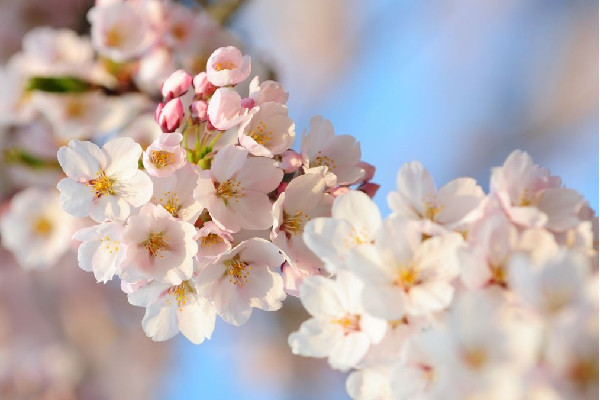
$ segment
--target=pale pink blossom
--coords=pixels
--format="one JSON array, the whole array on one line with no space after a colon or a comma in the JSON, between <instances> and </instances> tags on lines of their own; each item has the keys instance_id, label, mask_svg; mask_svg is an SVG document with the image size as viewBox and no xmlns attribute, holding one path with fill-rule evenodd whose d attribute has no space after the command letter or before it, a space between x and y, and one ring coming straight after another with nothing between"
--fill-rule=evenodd
<instances>
[{"instance_id":1,"label":"pale pink blossom","mask_svg":"<svg viewBox=\"0 0 600 400\"><path fill-rule=\"evenodd\" d=\"M319 116L311 118L310 125L310 130L307 134L303 133L302 138L302 149L303 165L305 172L312 168L317 167L326 166L330 174L328 181L329 186L353 184L362 178L364 174L364 170L358 166L361 157L360 144L351 135L340 135L336 136L333 126L331 122Z\"/></svg>"},{"instance_id":2,"label":"pale pink blossom","mask_svg":"<svg viewBox=\"0 0 600 400\"><path fill-rule=\"evenodd\" d=\"M210 97L217 89L217 87L213 85L208 81L206 72L201 72L193 77L193 84L196 95L200 96L204 98Z\"/></svg>"},{"instance_id":3,"label":"pale pink blossom","mask_svg":"<svg viewBox=\"0 0 600 400\"><path fill-rule=\"evenodd\" d=\"M98 92L56 94L52 93L35 92L31 98L31 103L33 107L47 119L50 124L55 135L65 142L71 139L88 139L94 135L103 132L101 124L107 117L109 110L108 100L105 96Z\"/></svg>"},{"instance_id":4,"label":"pale pink blossom","mask_svg":"<svg viewBox=\"0 0 600 400\"><path fill-rule=\"evenodd\" d=\"M289 93L285 91L283 87L279 82L268 80L259 83L259 77L257 76L251 80L249 87L249 97L253 99L256 105L260 105L266 102L276 102L285 105L287 102L289 97Z\"/></svg>"},{"instance_id":5,"label":"pale pink blossom","mask_svg":"<svg viewBox=\"0 0 600 400\"><path fill-rule=\"evenodd\" d=\"M325 263L325 267L331 272L347 268L345 263L347 255L355 248L367 246L371 246L374 241L376 233L381 225L381 216L379 210L375 204L368 196L361 192L352 191L335 199L331 210L331 218L314 218L306 224L303 237L309 249L322 259Z\"/></svg>"},{"instance_id":6,"label":"pale pink blossom","mask_svg":"<svg viewBox=\"0 0 600 400\"><path fill-rule=\"evenodd\" d=\"M194 121L199 122L205 122L208 118L208 103L203 100L195 100L190 105L190 109L191 115Z\"/></svg>"},{"instance_id":7,"label":"pale pink blossom","mask_svg":"<svg viewBox=\"0 0 600 400\"><path fill-rule=\"evenodd\" d=\"M242 107L241 102L242 100L239 94L231 88L218 88L215 92L209 102L207 112L210 122L216 129L223 130L229 129L241 124L247 117L248 110Z\"/></svg>"},{"instance_id":8,"label":"pale pink blossom","mask_svg":"<svg viewBox=\"0 0 600 400\"><path fill-rule=\"evenodd\" d=\"M270 157L288 150L293 143L295 138L295 126L292 120L288 116L288 108L279 103L267 102L251 110L247 120L241 124L238 133L240 145L247 149L254 156Z\"/></svg>"},{"instance_id":9,"label":"pale pink blossom","mask_svg":"<svg viewBox=\"0 0 600 400\"><path fill-rule=\"evenodd\" d=\"M553 231L563 231L573 227L578 224L579 220L577 215L583 203L581 196L574 190L561 187L561 178L551 175L549 170L534 164L530 156L525 152L517 150L508 156L502 167L493 167L490 182L490 192L499 199L503 208L511 220L520 226L531 227L546 227Z\"/></svg>"},{"instance_id":10,"label":"pale pink blossom","mask_svg":"<svg viewBox=\"0 0 600 400\"><path fill-rule=\"evenodd\" d=\"M221 47L214 51L208 59L206 71L208 81L215 86L221 86L234 85L244 80L249 76L251 68L250 56L243 56L239 49L230 45L226 47Z\"/></svg>"},{"instance_id":11,"label":"pale pink blossom","mask_svg":"<svg viewBox=\"0 0 600 400\"><path fill-rule=\"evenodd\" d=\"M161 93L166 102L167 101L179 97L186 93L189 88L192 84L192 78L186 71L179 69L171 74L165 81L161 89Z\"/></svg>"},{"instance_id":12,"label":"pale pink blossom","mask_svg":"<svg viewBox=\"0 0 600 400\"><path fill-rule=\"evenodd\" d=\"M274 204L272 213L273 217L273 226L271 234L271 240L282 249L287 258L289 264L284 271L284 277L292 283L291 292L302 282L297 282L302 275L317 271L323 266L323 262L307 247L302 237L304 230L305 224L313 218L329 216L333 200L331 196L324 193L325 183L323 174L311 173L296 177L292 180ZM293 274L295 279L290 279Z\"/></svg>"},{"instance_id":13,"label":"pale pink blossom","mask_svg":"<svg viewBox=\"0 0 600 400\"><path fill-rule=\"evenodd\" d=\"M26 269L39 269L51 267L67 252L71 243L71 237L74 226L74 222L71 217L63 212L60 208L60 203L57 193L53 190L43 190L35 188L28 188L14 196L6 213L2 215L0 222L0 230L2 241L2 245L13 253L22 267Z\"/></svg>"},{"instance_id":14,"label":"pale pink blossom","mask_svg":"<svg viewBox=\"0 0 600 400\"><path fill-rule=\"evenodd\" d=\"M180 133L171 132L173 133L162 133L145 151L142 158L144 167L150 175L158 177L164 177L172 175L176 171L180 169L186 164L187 160L186 150L180 145L183 137Z\"/></svg>"},{"instance_id":15,"label":"pale pink blossom","mask_svg":"<svg viewBox=\"0 0 600 400\"><path fill-rule=\"evenodd\" d=\"M97 281L105 283L113 278L114 275L120 273L121 265L125 259L127 250L126 246L122 242L122 238L124 226L121 222L107 222L101 224L92 226L78 230L73 236L73 239L83 242L79 245L78 252L78 263L80 268L85 271L93 272Z\"/></svg>"},{"instance_id":16,"label":"pale pink blossom","mask_svg":"<svg viewBox=\"0 0 600 400\"><path fill-rule=\"evenodd\" d=\"M346 391L352 400L394 400L390 387L390 368L380 367L382 368L369 368L357 370L351 373L346 380Z\"/></svg>"},{"instance_id":17,"label":"pale pink blossom","mask_svg":"<svg viewBox=\"0 0 600 400\"><path fill-rule=\"evenodd\" d=\"M386 328L386 321L371 316L365 312L362 305L361 298L363 288L362 282L348 272L342 272L333 280L318 276L312 276L305 279L300 289L300 298L304 307L311 315L310 319L302 323L300 329L289 336L288 342L294 354L319 358L327 357L329 363L332 368L344 371L355 366L364 356L372 343L377 343L383 338Z\"/></svg>"},{"instance_id":18,"label":"pale pink blossom","mask_svg":"<svg viewBox=\"0 0 600 400\"><path fill-rule=\"evenodd\" d=\"M128 2L113 2L93 7L88 13L88 19L91 25L91 36L94 47L101 55L118 62L127 61L139 56L151 46L156 38L148 17L142 3Z\"/></svg>"},{"instance_id":19,"label":"pale pink blossom","mask_svg":"<svg viewBox=\"0 0 600 400\"><path fill-rule=\"evenodd\" d=\"M193 195L194 188L199 176L198 167L192 164L185 164L182 168L178 170L173 174L167 177L152 177L153 187L153 194L150 202L162 206L174 217L193 224L195 223L203 209Z\"/></svg>"},{"instance_id":20,"label":"pale pink blossom","mask_svg":"<svg viewBox=\"0 0 600 400\"><path fill-rule=\"evenodd\" d=\"M512 258L508 267L508 274L510 286L524 303L542 315L555 316L571 308L577 307L583 300L585 293L582 289L591 278L591 268L590 259L583 253L563 248L554 253L547 254L544 260L532 260L530 256L523 254L519 254Z\"/></svg>"},{"instance_id":21,"label":"pale pink blossom","mask_svg":"<svg viewBox=\"0 0 600 400\"><path fill-rule=\"evenodd\" d=\"M408 219L424 221L427 225L431 223L434 225L426 229L432 234L439 232L441 227L451 230L459 229L467 222L472 221L485 196L480 186L471 178L459 178L451 181L438 190L429 172L418 162L414 161L403 166L397 174L397 192L393 192L388 195L388 203L394 214Z\"/></svg>"},{"instance_id":22,"label":"pale pink blossom","mask_svg":"<svg viewBox=\"0 0 600 400\"><path fill-rule=\"evenodd\" d=\"M248 157L247 150L234 146L230 146L220 149L212 161L211 169L202 172L193 195L199 203L209 211L213 221L223 228L235 233L241 229L258 230L267 229L272 226L271 203L267 195L271 191L275 190L281 181L283 172L276 167L275 161L261 157Z\"/></svg>"},{"instance_id":23,"label":"pale pink blossom","mask_svg":"<svg viewBox=\"0 0 600 400\"><path fill-rule=\"evenodd\" d=\"M264 239L252 238L221 254L210 263L201 268L196 278L198 285L198 292L203 296L212 301L218 313L226 322L238 326L246 322L252 313L252 308L257 308L267 311L275 311L280 308L285 297L282 279L277 272L284 260L277 247Z\"/></svg>"},{"instance_id":24,"label":"pale pink blossom","mask_svg":"<svg viewBox=\"0 0 600 400\"><path fill-rule=\"evenodd\" d=\"M457 233L449 233L422 241L422 232L418 230L415 222L397 218L387 220L377 232L373 246L361 246L350 252L347 257L347 268L356 273L365 283L365 287L363 299L366 310L378 317L389 319L396 319L406 315L418 316L442 310L451 304L454 293L454 287L452 282L459 274L456 252L463 238Z\"/></svg>"},{"instance_id":25,"label":"pale pink blossom","mask_svg":"<svg viewBox=\"0 0 600 400\"><path fill-rule=\"evenodd\" d=\"M222 253L231 249L233 240L231 233L220 228L217 224L212 221L206 221L199 230L195 239L198 241L198 257L215 257Z\"/></svg>"},{"instance_id":26,"label":"pale pink blossom","mask_svg":"<svg viewBox=\"0 0 600 400\"><path fill-rule=\"evenodd\" d=\"M176 69L176 61L171 53L167 48L161 47L157 47L143 55L139 62L133 78L136 84L141 91L148 93L152 95L157 95L161 94L161 88L164 81L169 77L171 72Z\"/></svg>"},{"instance_id":27,"label":"pale pink blossom","mask_svg":"<svg viewBox=\"0 0 600 400\"><path fill-rule=\"evenodd\" d=\"M130 214L133 208L140 207L149 201L152 195L152 182L147 174L138 169L138 161L142 152L141 147L130 138L117 138L108 142L101 148L90 142L72 140L68 147L62 146L57 153L59 163L67 176L58 183L57 187L61 193L61 201L62 207L67 213L81 218L89 216L97 222L103 222L107 220L125 220Z\"/></svg>"},{"instance_id":28,"label":"pale pink blossom","mask_svg":"<svg viewBox=\"0 0 600 400\"><path fill-rule=\"evenodd\" d=\"M142 279L155 279L177 285L191 278L193 270L193 257L197 252L197 245L194 239L196 231L192 224L175 219L171 214L160 205L146 204L138 214L129 218L123 234L123 241L127 248L127 256L122 266L121 278L128 281L136 281Z\"/></svg>"},{"instance_id":29,"label":"pale pink blossom","mask_svg":"<svg viewBox=\"0 0 600 400\"><path fill-rule=\"evenodd\" d=\"M191 280L186 280L177 285L155 281L134 291L128 295L129 302L133 305L146 307L146 312L142 321L142 325L146 335L156 341L164 341L174 337L179 331L194 344L200 344L206 339L210 339L214 328L216 317L215 309L209 301L198 295L195 283Z\"/></svg>"}]
</instances>

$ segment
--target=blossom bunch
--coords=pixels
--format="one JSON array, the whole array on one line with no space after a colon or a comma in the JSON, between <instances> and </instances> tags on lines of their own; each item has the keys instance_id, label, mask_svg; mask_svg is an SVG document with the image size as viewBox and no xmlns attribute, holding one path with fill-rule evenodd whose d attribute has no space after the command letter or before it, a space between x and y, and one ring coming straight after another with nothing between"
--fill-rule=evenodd
<instances>
[{"instance_id":1,"label":"blossom bunch","mask_svg":"<svg viewBox=\"0 0 600 400\"><path fill-rule=\"evenodd\" d=\"M595 399L598 395L598 222L589 206L577 192L562 186L560 178L534 163L527 153L515 150L500 167L493 168L487 196L473 178L457 178L438 189L428 171L417 161L405 164L398 173L397 190L387 197L392 214L384 220L372 200L358 191L335 198L330 217L313 218L304 229L305 244L322 260L331 277L309 276L299 289L300 299L311 317L289 336L289 345L296 355L326 358L331 367L342 371L353 370L345 384L350 397L362 400L407 399Z\"/></svg>"},{"instance_id":2,"label":"blossom bunch","mask_svg":"<svg viewBox=\"0 0 600 400\"><path fill-rule=\"evenodd\" d=\"M210 53L220 45L238 43L232 34L211 17L212 8L189 7L176 2L159 0L139 1L119 1L97 1L87 15L91 36L79 35L73 30L37 27L23 37L22 50L14 54L0 70L0 81L7 91L0 101L0 147L2 154L1 195L9 200L0 227L3 246L12 252L24 268L31 269L52 267L71 250L71 235L81 224L62 211L54 185L61 177L60 167L56 161L57 150L72 139L89 140L100 143L117 134L135 139L145 148L162 132L153 119L153 111L159 99L162 82L181 65L194 70L203 70Z\"/></svg>"},{"instance_id":3,"label":"blossom bunch","mask_svg":"<svg viewBox=\"0 0 600 400\"><path fill-rule=\"evenodd\" d=\"M131 304L147 308L142 324L147 335L155 340L167 340L179 332L196 344L211 336L217 314L229 324L240 325L249 320L253 307L268 311L279 310L287 293L295 294L306 276L324 274L323 264L304 243L302 236L305 224L314 218L330 216L334 197L355 187L374 191L372 167L360 161L360 145L349 135L336 135L330 122L319 117L313 118L309 132L302 137L301 154L291 149L296 135L294 122L288 117L287 94L278 82L253 79L247 96L243 97L235 90L251 73L250 59L233 46L216 49L207 62L206 71L193 76L182 70L175 71L162 85L163 100L156 109L155 119L163 131L145 150L131 138L123 137L110 140L100 147L92 142L73 140L58 150L58 160L66 176L58 184L62 207L71 216L91 219L96 223L77 231L73 237L81 243L78 250L79 267L93 273L98 281L106 282L118 275Z\"/></svg>"}]
</instances>

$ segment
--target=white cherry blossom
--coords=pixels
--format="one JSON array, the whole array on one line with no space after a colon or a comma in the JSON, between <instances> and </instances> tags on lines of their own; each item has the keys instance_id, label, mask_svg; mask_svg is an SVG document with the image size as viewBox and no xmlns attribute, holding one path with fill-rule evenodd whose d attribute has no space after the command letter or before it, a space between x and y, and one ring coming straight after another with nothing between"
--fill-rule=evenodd
<instances>
[{"instance_id":1,"label":"white cherry blossom","mask_svg":"<svg viewBox=\"0 0 600 400\"><path fill-rule=\"evenodd\" d=\"M127 249L123 241L123 235L124 225L120 222L107 222L101 224L81 229L74 234L73 239L78 240L82 242L78 249L78 262L81 269L89 272L93 271L95 277L98 282L106 282L112 279L115 274L119 274L121 270L121 266L126 256Z\"/></svg>"},{"instance_id":2,"label":"white cherry blossom","mask_svg":"<svg viewBox=\"0 0 600 400\"><path fill-rule=\"evenodd\" d=\"M253 308L257 308L267 311L275 311L280 308L285 297L282 278L277 271L285 259L276 246L266 240L258 238L251 238L231 249L222 253L209 263L201 268L195 278L198 284L198 291L200 295L212 301L218 313L226 322L238 326L244 323L250 318Z\"/></svg>"},{"instance_id":3,"label":"white cherry blossom","mask_svg":"<svg viewBox=\"0 0 600 400\"><path fill-rule=\"evenodd\" d=\"M54 190L45 190L34 188L30 188L16 194L11 202L8 210L2 217L0 224L0 230L3 246L13 252L21 266L26 269L38 269L51 267L67 252L71 243L71 238L74 222L72 218L61 210L58 195Z\"/></svg>"},{"instance_id":4,"label":"white cherry blossom","mask_svg":"<svg viewBox=\"0 0 600 400\"><path fill-rule=\"evenodd\" d=\"M72 140L68 147L62 146L58 152L58 160L67 177L61 180L57 186L61 194L61 201L63 209L68 213L77 217L84 217L89 216L97 222L103 222L107 220L124 220L130 215L132 208L139 207L148 202L152 195L152 182L148 175L138 169L138 161L142 152L141 147L129 138L118 138L108 142L101 148L91 142Z\"/></svg>"},{"instance_id":5,"label":"white cherry blossom","mask_svg":"<svg viewBox=\"0 0 600 400\"><path fill-rule=\"evenodd\" d=\"M145 334L155 341L166 341L180 332L194 344L200 344L206 339L210 339L214 328L216 317L215 309L210 302L198 295L195 284L192 280L186 280L177 285L155 281L134 291L128 295L129 302L133 305L147 307L142 323Z\"/></svg>"}]
</instances>

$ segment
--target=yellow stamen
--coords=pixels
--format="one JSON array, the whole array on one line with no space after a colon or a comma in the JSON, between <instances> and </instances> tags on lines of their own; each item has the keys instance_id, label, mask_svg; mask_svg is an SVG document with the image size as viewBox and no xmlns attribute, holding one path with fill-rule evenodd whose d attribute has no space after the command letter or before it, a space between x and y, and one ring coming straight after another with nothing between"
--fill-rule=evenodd
<instances>
[{"instance_id":1,"label":"yellow stamen","mask_svg":"<svg viewBox=\"0 0 600 400\"><path fill-rule=\"evenodd\" d=\"M183 281L180 285L171 287L168 291L168 295L173 298L173 299L179 308L180 312L182 309L190 300L187 294L196 293L192 283L188 280L189 281ZM166 302L168 305L172 305L171 300L168 296Z\"/></svg>"},{"instance_id":2,"label":"yellow stamen","mask_svg":"<svg viewBox=\"0 0 600 400\"><path fill-rule=\"evenodd\" d=\"M361 330L360 321L361 318L360 315L354 314L348 314L342 318L336 319L332 319L331 322L333 324L341 325L344 331L344 335L347 335L353 332L357 332Z\"/></svg>"},{"instance_id":3,"label":"yellow stamen","mask_svg":"<svg viewBox=\"0 0 600 400\"><path fill-rule=\"evenodd\" d=\"M303 211L299 211L292 215L283 212L283 222L280 227L283 230L290 236L295 235L303 231L304 226L310 219Z\"/></svg>"},{"instance_id":4,"label":"yellow stamen","mask_svg":"<svg viewBox=\"0 0 600 400\"><path fill-rule=\"evenodd\" d=\"M331 170L335 170L337 167L335 161L331 158L327 156L323 155L321 150L319 150L317 154L317 155L313 161L310 166L313 167L322 166L326 166Z\"/></svg>"},{"instance_id":5,"label":"yellow stamen","mask_svg":"<svg viewBox=\"0 0 600 400\"><path fill-rule=\"evenodd\" d=\"M233 198L237 202L239 198L244 196L243 190L245 189L236 179L230 178L224 182L216 185L216 195L227 203L229 199Z\"/></svg>"},{"instance_id":6,"label":"yellow stamen","mask_svg":"<svg viewBox=\"0 0 600 400\"><path fill-rule=\"evenodd\" d=\"M41 236L45 236L49 235L53 228L53 226L51 220L44 216L40 215L34 221L33 226L33 230L36 235Z\"/></svg>"},{"instance_id":7,"label":"yellow stamen","mask_svg":"<svg viewBox=\"0 0 600 400\"><path fill-rule=\"evenodd\" d=\"M110 178L106 175L104 171L98 171L96 175L96 179L92 179L85 184L92 187L92 190L95 194L98 199L104 195L114 195L115 193L113 186L114 186L114 180Z\"/></svg>"},{"instance_id":8,"label":"yellow stamen","mask_svg":"<svg viewBox=\"0 0 600 400\"><path fill-rule=\"evenodd\" d=\"M394 280L394 284L401 287L406 291L408 291L414 286L420 283L420 281L418 278L418 270L413 267L402 267L398 270L396 279Z\"/></svg>"},{"instance_id":9,"label":"yellow stamen","mask_svg":"<svg viewBox=\"0 0 600 400\"><path fill-rule=\"evenodd\" d=\"M85 105L78 99L70 99L66 105L65 112L65 116L70 119L78 118L83 116L85 112Z\"/></svg>"},{"instance_id":10,"label":"yellow stamen","mask_svg":"<svg viewBox=\"0 0 600 400\"><path fill-rule=\"evenodd\" d=\"M235 64L229 61L224 61L222 62L218 62L214 64L214 69L217 71L226 70L230 70L235 68L236 67Z\"/></svg>"},{"instance_id":11,"label":"yellow stamen","mask_svg":"<svg viewBox=\"0 0 600 400\"><path fill-rule=\"evenodd\" d=\"M200 240L202 248L203 247L214 245L222 242L222 238L218 235L214 233L210 233L206 236L202 236Z\"/></svg>"},{"instance_id":12,"label":"yellow stamen","mask_svg":"<svg viewBox=\"0 0 600 400\"><path fill-rule=\"evenodd\" d=\"M258 144L263 145L269 142L273 139L273 135L272 131L266 131L266 127L265 123L261 121L254 129L249 132L248 136L255 140Z\"/></svg>"},{"instance_id":13,"label":"yellow stamen","mask_svg":"<svg viewBox=\"0 0 600 400\"><path fill-rule=\"evenodd\" d=\"M487 354L483 349L477 348L467 349L463 352L463 358L467 366L474 370L480 369L486 362L488 358Z\"/></svg>"},{"instance_id":14,"label":"yellow stamen","mask_svg":"<svg viewBox=\"0 0 600 400\"><path fill-rule=\"evenodd\" d=\"M176 160L174 154L166 151L151 150L149 158L150 162L158 168L163 168L171 164Z\"/></svg>"},{"instance_id":15,"label":"yellow stamen","mask_svg":"<svg viewBox=\"0 0 600 400\"><path fill-rule=\"evenodd\" d=\"M168 245L169 237L162 232L158 233L150 233L147 240L142 243L152 257L158 256L163 257L162 252L168 249Z\"/></svg>"},{"instance_id":16,"label":"yellow stamen","mask_svg":"<svg viewBox=\"0 0 600 400\"><path fill-rule=\"evenodd\" d=\"M121 46L124 40L122 33L120 31L118 26L115 26L106 31L105 36L105 43L107 47L117 47Z\"/></svg>"},{"instance_id":17,"label":"yellow stamen","mask_svg":"<svg viewBox=\"0 0 600 400\"><path fill-rule=\"evenodd\" d=\"M241 287L248 282L248 277L252 269L249 264L239 258L239 255L236 255L233 259L227 260L224 263L226 267L225 275L229 275L229 282L237 286L238 285Z\"/></svg>"}]
</instances>

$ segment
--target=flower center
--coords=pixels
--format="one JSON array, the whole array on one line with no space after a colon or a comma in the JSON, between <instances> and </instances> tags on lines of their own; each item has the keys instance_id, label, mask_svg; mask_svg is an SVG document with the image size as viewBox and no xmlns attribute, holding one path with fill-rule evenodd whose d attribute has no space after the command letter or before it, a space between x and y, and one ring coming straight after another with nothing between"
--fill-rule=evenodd
<instances>
[{"instance_id":1,"label":"flower center","mask_svg":"<svg viewBox=\"0 0 600 400\"><path fill-rule=\"evenodd\" d=\"M166 151L162 151L152 150L149 157L150 162L158 168L163 168L173 163L175 160L174 154Z\"/></svg>"},{"instance_id":2,"label":"flower center","mask_svg":"<svg viewBox=\"0 0 600 400\"><path fill-rule=\"evenodd\" d=\"M227 260L224 263L227 269L225 275L229 275L229 282L230 282L237 286L238 285L241 287L248 282L248 277L252 268L249 264L239 258L239 255L236 255L233 259Z\"/></svg>"},{"instance_id":3,"label":"flower center","mask_svg":"<svg viewBox=\"0 0 600 400\"><path fill-rule=\"evenodd\" d=\"M507 288L507 274L506 269L503 263L495 265L491 265L490 268L491 276L490 283L495 284L503 288Z\"/></svg>"},{"instance_id":4,"label":"flower center","mask_svg":"<svg viewBox=\"0 0 600 400\"><path fill-rule=\"evenodd\" d=\"M66 104L65 114L67 118L76 118L84 116L85 106L80 100L76 99L72 99Z\"/></svg>"},{"instance_id":5,"label":"flower center","mask_svg":"<svg viewBox=\"0 0 600 400\"><path fill-rule=\"evenodd\" d=\"M188 30L185 25L181 24L176 24L171 27L171 33L173 37L180 41L184 40L188 35Z\"/></svg>"},{"instance_id":6,"label":"flower center","mask_svg":"<svg viewBox=\"0 0 600 400\"><path fill-rule=\"evenodd\" d=\"M168 248L169 237L162 232L158 233L150 233L147 240L142 243L152 257L158 256L163 257L162 252Z\"/></svg>"},{"instance_id":7,"label":"flower center","mask_svg":"<svg viewBox=\"0 0 600 400\"><path fill-rule=\"evenodd\" d=\"M413 267L402 267L397 271L397 276L393 283L398 286L402 288L407 292L414 286L422 282L418 278L418 270Z\"/></svg>"},{"instance_id":8,"label":"flower center","mask_svg":"<svg viewBox=\"0 0 600 400\"><path fill-rule=\"evenodd\" d=\"M442 211L444 207L441 205L437 206L431 202L425 201L424 204L425 207L424 218L434 221L437 215Z\"/></svg>"},{"instance_id":9,"label":"flower center","mask_svg":"<svg viewBox=\"0 0 600 400\"><path fill-rule=\"evenodd\" d=\"M323 155L321 150L319 150L316 157L315 158L312 163L312 167L325 166L326 166L331 170L335 170L336 166L335 161L331 158L327 156Z\"/></svg>"},{"instance_id":10,"label":"flower center","mask_svg":"<svg viewBox=\"0 0 600 400\"><path fill-rule=\"evenodd\" d=\"M302 211L298 211L298 212L292 215L283 212L283 222L280 228L286 232L289 236L298 234L298 232L302 232L305 224L311 219Z\"/></svg>"},{"instance_id":11,"label":"flower center","mask_svg":"<svg viewBox=\"0 0 600 400\"><path fill-rule=\"evenodd\" d=\"M266 127L265 123L261 121L248 135L258 143L258 144L263 145L269 142L273 139L273 135L272 131L265 131Z\"/></svg>"},{"instance_id":12,"label":"flower center","mask_svg":"<svg viewBox=\"0 0 600 400\"><path fill-rule=\"evenodd\" d=\"M122 45L124 39L122 35L118 26L114 26L112 27L106 31L105 36L105 42L106 46L111 47L118 47Z\"/></svg>"},{"instance_id":13,"label":"flower center","mask_svg":"<svg viewBox=\"0 0 600 400\"><path fill-rule=\"evenodd\" d=\"M220 61L213 65L215 70L218 71L227 70L231 70L235 68L235 64L230 61L224 61L220 62Z\"/></svg>"},{"instance_id":14,"label":"flower center","mask_svg":"<svg viewBox=\"0 0 600 400\"><path fill-rule=\"evenodd\" d=\"M239 197L243 197L243 193L244 187L241 187L241 183L232 177L224 182L216 185L216 195L227 202L230 198L234 198L237 203Z\"/></svg>"},{"instance_id":15,"label":"flower center","mask_svg":"<svg viewBox=\"0 0 600 400\"><path fill-rule=\"evenodd\" d=\"M34 220L33 225L33 230L36 235L41 236L48 236L52 230L53 228L52 222L46 217L44 216L39 216Z\"/></svg>"},{"instance_id":16,"label":"flower center","mask_svg":"<svg viewBox=\"0 0 600 400\"><path fill-rule=\"evenodd\" d=\"M188 295L190 293L195 293L195 289L188 279L177 286L172 286L168 291L168 296L165 302L169 305L173 304L170 298L171 296L173 300L178 306L180 311L182 311L182 308L190 301Z\"/></svg>"},{"instance_id":17,"label":"flower center","mask_svg":"<svg viewBox=\"0 0 600 400\"><path fill-rule=\"evenodd\" d=\"M91 180L87 182L87 186L91 186L94 193L98 199L104 195L113 195L115 194L113 186L114 186L114 180L107 176L104 171L97 171L96 178Z\"/></svg>"},{"instance_id":18,"label":"flower center","mask_svg":"<svg viewBox=\"0 0 600 400\"><path fill-rule=\"evenodd\" d=\"M360 332L361 328L360 324L361 316L356 314L348 314L342 318L336 319L332 319L330 323L341 325L344 331L344 335L347 335L353 332Z\"/></svg>"},{"instance_id":19,"label":"flower center","mask_svg":"<svg viewBox=\"0 0 600 400\"><path fill-rule=\"evenodd\" d=\"M109 254L115 253L119 251L119 247L120 243L119 241L111 240L109 236L105 236L100 239L101 243L105 243L104 245Z\"/></svg>"},{"instance_id":20,"label":"flower center","mask_svg":"<svg viewBox=\"0 0 600 400\"><path fill-rule=\"evenodd\" d=\"M202 236L200 240L201 244L202 247L211 246L220 243L222 240L220 236L214 233L210 233L206 236Z\"/></svg>"},{"instance_id":21,"label":"flower center","mask_svg":"<svg viewBox=\"0 0 600 400\"><path fill-rule=\"evenodd\" d=\"M463 358L467 366L474 370L480 369L486 362L488 358L486 353L483 349L477 348L471 349L465 349L463 353Z\"/></svg>"}]
</instances>

